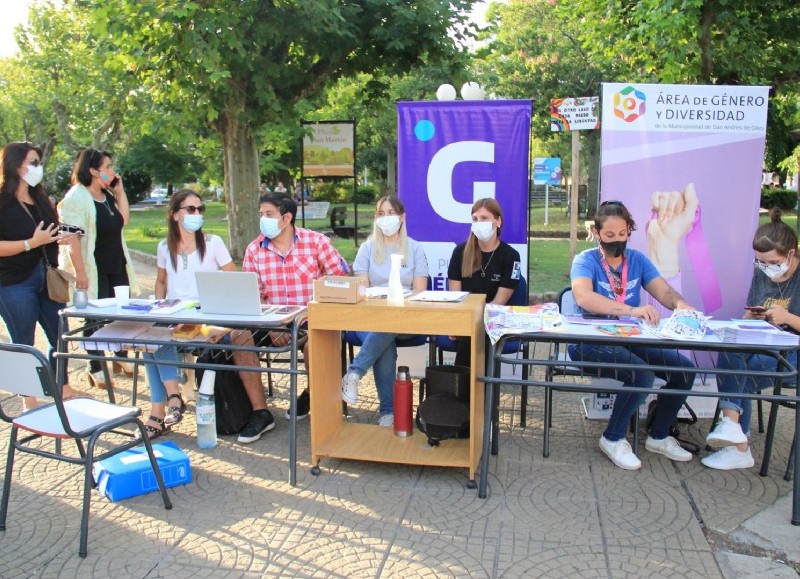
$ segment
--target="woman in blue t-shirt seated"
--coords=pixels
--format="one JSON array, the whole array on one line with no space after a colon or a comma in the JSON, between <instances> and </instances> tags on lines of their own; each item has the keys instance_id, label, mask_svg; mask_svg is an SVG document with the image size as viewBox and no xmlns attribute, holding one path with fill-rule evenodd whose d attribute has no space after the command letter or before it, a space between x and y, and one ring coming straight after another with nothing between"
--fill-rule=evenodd
<instances>
[{"instance_id":1,"label":"woman in blue t-shirt seated","mask_svg":"<svg viewBox=\"0 0 800 579\"><path fill-rule=\"evenodd\" d=\"M761 306L763 310L745 310L743 318L764 319L791 332L800 333L800 276L797 256L798 238L793 229L781 221L779 216L777 221L762 225L757 229L752 244L755 254L755 269L747 299L747 306ZM723 417L706 439L708 446L722 449L704 458L700 461L707 467L724 470L754 467L754 461L748 443L752 401L739 398L735 395L745 392L752 393L774 385L771 378L755 378L742 371L742 376L718 375L717 382L719 391L732 395L719 401ZM758 371L777 371L777 362L774 357L759 354L723 353L718 358L718 368ZM797 352L793 351L787 355L788 362L796 366Z\"/></svg>"},{"instance_id":2,"label":"woman in blue t-shirt seated","mask_svg":"<svg viewBox=\"0 0 800 579\"><path fill-rule=\"evenodd\" d=\"M571 281L574 298L581 311L596 314L637 317L650 324L657 324L661 315L654 306L640 303L641 287L667 309L693 309L661 276L656 268L642 252L625 248L629 237L636 227L630 213L620 201L608 201L601 204L595 215L593 233L600 246L586 250L575 257L571 271ZM626 364L643 364L694 368L692 362L675 350L638 345L590 344L570 344L568 353L573 360L604 362L604 367L598 369L600 376L616 379L629 387L652 388L655 376L654 371L620 369L616 366ZM645 393L617 393L609 423L600 439L600 448L618 467L628 470L638 470L642 465L625 438L630 419L647 397ZM687 396L659 396L655 415L646 444L646 449L663 455L674 461L689 461L692 457L668 432ZM667 388L689 390L694 382L694 371L664 373Z\"/></svg>"}]
</instances>

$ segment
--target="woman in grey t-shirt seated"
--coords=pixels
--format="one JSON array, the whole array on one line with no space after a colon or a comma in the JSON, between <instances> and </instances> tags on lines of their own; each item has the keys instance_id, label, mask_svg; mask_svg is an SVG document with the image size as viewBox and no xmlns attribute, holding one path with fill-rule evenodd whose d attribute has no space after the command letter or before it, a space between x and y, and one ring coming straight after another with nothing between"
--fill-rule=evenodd
<instances>
[{"instance_id":1,"label":"woman in grey t-shirt seated","mask_svg":"<svg viewBox=\"0 0 800 579\"><path fill-rule=\"evenodd\" d=\"M800 333L800 271L798 267L798 238L792 228L779 220L759 226L755 234L752 245L755 253L754 272L743 318L764 319L790 332ZM753 467L754 461L748 443L752 401L738 398L737 394L755 392L773 385L772 378L746 376L743 371L740 375L717 375L718 390L731 395L719 401L723 417L706 439L709 446L722 449L700 460L706 467L727 470ZM740 353L721 353L718 360L718 368L758 371L775 371L777 367L776 359L767 355ZM793 351L788 356L789 363L796 365L797 353Z\"/></svg>"},{"instance_id":2,"label":"woman in grey t-shirt seated","mask_svg":"<svg viewBox=\"0 0 800 579\"><path fill-rule=\"evenodd\" d=\"M428 265L423 245L407 236L405 208L397 197L388 194L377 201L372 235L360 247L353 265L355 275L368 275L370 286L388 286L392 254L402 254L401 281L404 289L416 293L426 290L428 281ZM357 332L362 345L342 380L342 399L348 403L356 403L358 396L359 381L372 367L379 400L379 425L389 427L394 425L393 400L393 389L397 356L397 339L407 336L390 333Z\"/></svg>"}]
</instances>

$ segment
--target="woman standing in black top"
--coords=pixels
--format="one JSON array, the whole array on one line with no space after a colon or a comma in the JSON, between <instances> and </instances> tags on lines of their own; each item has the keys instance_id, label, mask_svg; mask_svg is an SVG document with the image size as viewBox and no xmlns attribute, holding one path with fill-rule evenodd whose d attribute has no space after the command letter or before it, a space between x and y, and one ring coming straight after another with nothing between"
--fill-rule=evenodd
<instances>
[{"instance_id":1,"label":"woman standing in black top","mask_svg":"<svg viewBox=\"0 0 800 579\"><path fill-rule=\"evenodd\" d=\"M486 295L486 303L507 305L520 280L521 274L520 254L508 244L500 240L500 234L503 222L502 211L498 202L492 198L483 198L474 203L471 210L472 218L471 232L467 241L458 245L454 250L448 268L448 286L451 291L464 291ZM469 366L469 340L460 338L455 363L459 365ZM491 349L486 348L487 355Z\"/></svg>"},{"instance_id":2,"label":"woman standing in black top","mask_svg":"<svg viewBox=\"0 0 800 579\"><path fill-rule=\"evenodd\" d=\"M72 186L59 206L61 218L65 223L84 227L86 234L70 241L64 266L76 274L76 288L88 290L89 299L114 297L114 286L130 286L131 295L138 292L135 275L122 232L129 219L129 206L121 178L115 172L111 155L93 148L85 148L79 155L72 174ZM89 367L88 379L91 384L100 388L106 388L105 379L99 361L91 360ZM132 376L134 371L132 363L116 363L112 364L114 370ZM99 355L100 352L87 350L88 354ZM125 356L126 352L116 352L116 356Z\"/></svg>"},{"instance_id":3,"label":"woman standing in black top","mask_svg":"<svg viewBox=\"0 0 800 579\"><path fill-rule=\"evenodd\" d=\"M65 243L71 236L61 236L58 232L58 218L47 197L41 184L43 173L40 150L31 143L16 142L8 144L0 150L0 239L0 313L13 343L33 346L37 321L42 328L50 345L50 361L56 369L52 353L57 345L59 310L65 306L50 299L45 281L46 261L56 267L58 260L57 243ZM74 397L75 393L66 382L66 376L59 376L56 381L61 384L64 397ZM25 407L29 409L36 405L35 398L25 397Z\"/></svg>"}]
</instances>

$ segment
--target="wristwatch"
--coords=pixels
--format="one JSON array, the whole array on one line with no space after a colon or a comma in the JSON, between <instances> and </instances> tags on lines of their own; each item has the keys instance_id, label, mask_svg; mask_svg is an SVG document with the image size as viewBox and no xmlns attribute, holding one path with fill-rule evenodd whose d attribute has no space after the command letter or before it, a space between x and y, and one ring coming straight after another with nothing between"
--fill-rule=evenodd
<instances>
[{"instance_id":1,"label":"wristwatch","mask_svg":"<svg viewBox=\"0 0 800 579\"><path fill-rule=\"evenodd\" d=\"M30 245L28 240L23 240L24 251L28 253L31 249Z\"/></svg>"}]
</instances>

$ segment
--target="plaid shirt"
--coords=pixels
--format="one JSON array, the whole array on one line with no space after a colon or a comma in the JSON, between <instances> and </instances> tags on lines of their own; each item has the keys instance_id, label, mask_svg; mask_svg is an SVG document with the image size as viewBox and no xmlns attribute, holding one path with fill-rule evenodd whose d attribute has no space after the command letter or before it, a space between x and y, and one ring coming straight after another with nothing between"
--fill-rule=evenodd
<instances>
[{"instance_id":1,"label":"plaid shirt","mask_svg":"<svg viewBox=\"0 0 800 579\"><path fill-rule=\"evenodd\" d=\"M244 254L242 271L258 273L260 295L263 302L271 304L294 304L305 305L313 299L313 281L325 275L347 275L346 263L327 236L309 229L295 227L294 240L286 256L280 255L274 248L269 239L262 234L248 245Z\"/></svg>"}]
</instances>

